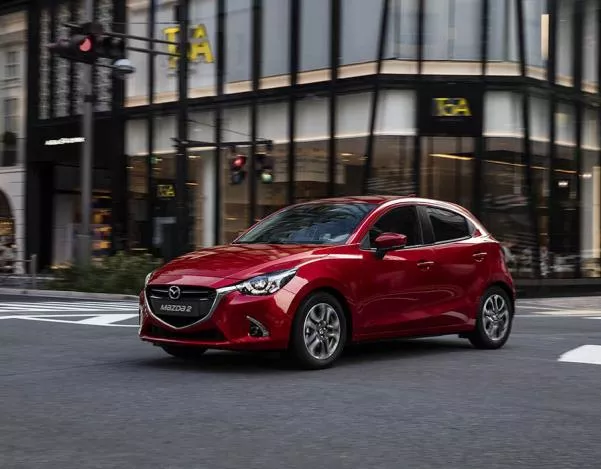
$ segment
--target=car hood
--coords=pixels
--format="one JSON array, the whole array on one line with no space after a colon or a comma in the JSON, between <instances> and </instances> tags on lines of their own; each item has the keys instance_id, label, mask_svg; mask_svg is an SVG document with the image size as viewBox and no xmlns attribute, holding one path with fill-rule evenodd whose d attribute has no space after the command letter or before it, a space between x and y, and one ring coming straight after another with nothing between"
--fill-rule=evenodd
<instances>
[{"instance_id":1,"label":"car hood","mask_svg":"<svg viewBox=\"0 0 601 469\"><path fill-rule=\"evenodd\" d=\"M293 268L310 260L326 256L329 251L328 247L300 245L244 245L233 244L199 250L185 255L173 260L156 270L150 280L151 284L201 285L216 288L232 283L232 280L243 280L266 273Z\"/></svg>"}]
</instances>

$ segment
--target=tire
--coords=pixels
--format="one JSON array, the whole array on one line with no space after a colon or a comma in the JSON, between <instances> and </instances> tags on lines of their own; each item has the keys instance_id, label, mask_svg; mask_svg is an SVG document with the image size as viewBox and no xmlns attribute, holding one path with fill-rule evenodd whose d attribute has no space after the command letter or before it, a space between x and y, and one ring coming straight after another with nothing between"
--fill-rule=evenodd
<instances>
[{"instance_id":1,"label":"tire","mask_svg":"<svg viewBox=\"0 0 601 469\"><path fill-rule=\"evenodd\" d=\"M314 370L328 368L334 364L343 351L347 340L347 325L344 311L339 301L331 294L324 292L315 292L302 302L297 311L292 326L289 352L296 363L303 368ZM325 344L329 344L330 350L325 348Z\"/></svg>"},{"instance_id":2,"label":"tire","mask_svg":"<svg viewBox=\"0 0 601 469\"><path fill-rule=\"evenodd\" d=\"M491 287L485 291L481 298L480 302L474 331L467 335L468 339L475 348L482 349L498 349L504 346L509 338L512 329L514 314L514 309L513 304L506 292L501 287ZM495 334L495 326L497 327Z\"/></svg>"},{"instance_id":3,"label":"tire","mask_svg":"<svg viewBox=\"0 0 601 469\"><path fill-rule=\"evenodd\" d=\"M199 347L195 347L191 346L189 347L170 345L162 345L161 348L168 354L174 357L181 359L190 360L194 360L199 358L206 352L206 348Z\"/></svg>"}]
</instances>

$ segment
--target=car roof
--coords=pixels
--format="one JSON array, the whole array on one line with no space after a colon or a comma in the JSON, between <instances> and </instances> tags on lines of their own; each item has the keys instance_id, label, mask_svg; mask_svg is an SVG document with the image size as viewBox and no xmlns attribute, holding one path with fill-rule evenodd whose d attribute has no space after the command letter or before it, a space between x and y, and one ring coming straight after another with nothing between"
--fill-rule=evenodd
<instances>
[{"instance_id":1,"label":"car roof","mask_svg":"<svg viewBox=\"0 0 601 469\"><path fill-rule=\"evenodd\" d=\"M454 207L462 211L466 209L454 203L441 200L421 197L417 197L416 195L400 196L384 195L371 195L367 196L348 196L316 199L300 203L297 205L310 204L335 203L344 203L351 204L355 203L360 204L366 203L367 204L381 205L385 204L390 205L394 204L394 202L401 201L409 203L416 203L436 205L440 207Z\"/></svg>"},{"instance_id":2,"label":"car roof","mask_svg":"<svg viewBox=\"0 0 601 469\"><path fill-rule=\"evenodd\" d=\"M379 195L371 195L367 196L353 196L337 197L316 199L296 204L298 205L332 203L359 204L373 204L379 206L386 204L386 206L394 206L398 202L404 202L412 204L425 204L437 207L443 209L445 208L454 210L469 218L473 222L477 224L479 228L484 229L483 225L479 221L471 212L470 210L458 204L441 200L421 197L413 195L403 196Z\"/></svg>"},{"instance_id":3,"label":"car roof","mask_svg":"<svg viewBox=\"0 0 601 469\"><path fill-rule=\"evenodd\" d=\"M311 204L334 203L363 203L380 205L387 202L396 200L407 199L409 196L389 196L371 195L369 196L350 196L314 199L306 202L302 202L302 204Z\"/></svg>"}]
</instances>

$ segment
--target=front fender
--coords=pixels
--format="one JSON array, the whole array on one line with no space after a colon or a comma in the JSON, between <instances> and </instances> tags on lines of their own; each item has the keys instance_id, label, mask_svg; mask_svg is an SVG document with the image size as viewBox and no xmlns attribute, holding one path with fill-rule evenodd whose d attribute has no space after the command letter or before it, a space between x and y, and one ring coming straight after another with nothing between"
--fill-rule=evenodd
<instances>
[{"instance_id":1,"label":"front fender","mask_svg":"<svg viewBox=\"0 0 601 469\"><path fill-rule=\"evenodd\" d=\"M355 314L357 308L356 293L353 289L353 282L347 282L342 272L337 268L329 265L324 270L324 266L312 265L311 268L301 269L293 279L284 287L293 297L288 310L290 315L294 315L303 301L314 291L326 289L333 290L343 297L351 315Z\"/></svg>"}]
</instances>

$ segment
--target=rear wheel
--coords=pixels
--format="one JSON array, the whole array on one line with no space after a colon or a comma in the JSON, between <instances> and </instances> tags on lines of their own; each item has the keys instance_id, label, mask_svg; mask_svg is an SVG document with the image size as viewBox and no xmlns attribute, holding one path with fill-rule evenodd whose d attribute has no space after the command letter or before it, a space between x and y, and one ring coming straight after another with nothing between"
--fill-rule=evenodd
<instances>
[{"instance_id":1,"label":"rear wheel","mask_svg":"<svg viewBox=\"0 0 601 469\"><path fill-rule=\"evenodd\" d=\"M511 332L514 313L513 309L513 305L509 297L505 291L498 287L490 287L484 294L481 299L474 331L467 335L468 340L477 348L482 349L497 349L502 347L507 341Z\"/></svg>"},{"instance_id":2,"label":"rear wheel","mask_svg":"<svg viewBox=\"0 0 601 469\"><path fill-rule=\"evenodd\" d=\"M323 369L331 366L338 358L342 352L346 343L347 331L346 321L342 306L336 298L327 292L316 292L308 297L301 305L298 310L293 323L290 350L293 357L298 364L304 368L311 369Z\"/></svg>"},{"instance_id":3,"label":"rear wheel","mask_svg":"<svg viewBox=\"0 0 601 469\"><path fill-rule=\"evenodd\" d=\"M169 345L161 345L162 349L168 354L174 357L187 360L193 360L197 359L205 353L207 349L200 347L188 347Z\"/></svg>"}]
</instances>

